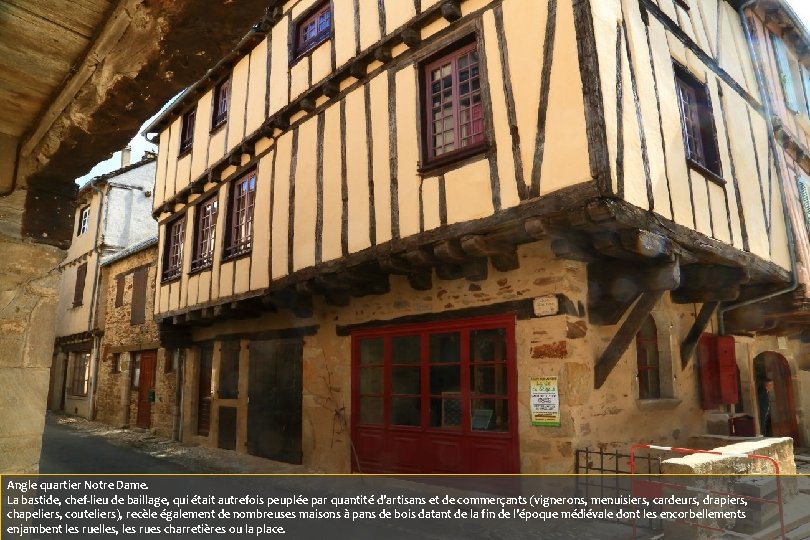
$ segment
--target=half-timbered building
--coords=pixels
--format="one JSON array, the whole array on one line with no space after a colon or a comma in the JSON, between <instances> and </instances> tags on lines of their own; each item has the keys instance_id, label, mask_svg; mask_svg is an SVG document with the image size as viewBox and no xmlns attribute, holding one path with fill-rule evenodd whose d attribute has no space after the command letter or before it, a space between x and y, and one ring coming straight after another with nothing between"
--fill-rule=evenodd
<instances>
[{"instance_id":1,"label":"half-timbered building","mask_svg":"<svg viewBox=\"0 0 810 540\"><path fill-rule=\"evenodd\" d=\"M619 448L635 441L685 444L691 435L727 430L732 409L757 415L751 355L762 339L738 317L733 331L750 337L727 336L718 307L786 288L795 272L785 219L785 196L778 181L769 128L738 7L727 0L330 0L275 2L232 54L221 60L146 130L160 138L154 214L161 224L155 310L164 346L185 348L183 431L185 440L343 472L569 472L579 447Z\"/></svg>"}]
</instances>

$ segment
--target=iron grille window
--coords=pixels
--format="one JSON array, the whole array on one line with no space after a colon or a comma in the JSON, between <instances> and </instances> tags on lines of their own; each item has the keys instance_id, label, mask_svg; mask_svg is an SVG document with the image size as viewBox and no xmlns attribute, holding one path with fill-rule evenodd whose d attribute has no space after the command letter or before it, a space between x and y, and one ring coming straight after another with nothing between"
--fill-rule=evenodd
<instances>
[{"instance_id":1,"label":"iron grille window","mask_svg":"<svg viewBox=\"0 0 810 540\"><path fill-rule=\"evenodd\" d=\"M120 373L120 353L113 353L111 357L111 373L115 374Z\"/></svg>"},{"instance_id":2,"label":"iron grille window","mask_svg":"<svg viewBox=\"0 0 810 540\"><path fill-rule=\"evenodd\" d=\"M256 173L252 172L233 184L230 199L228 237L226 241L225 258L233 257L250 252L252 247L253 213L256 183Z\"/></svg>"},{"instance_id":3,"label":"iron grille window","mask_svg":"<svg viewBox=\"0 0 810 540\"><path fill-rule=\"evenodd\" d=\"M331 37L332 27L332 17L331 6L328 1L319 6L310 14L297 23L294 53L296 59L319 44L325 41Z\"/></svg>"},{"instance_id":4,"label":"iron grille window","mask_svg":"<svg viewBox=\"0 0 810 540\"><path fill-rule=\"evenodd\" d=\"M230 80L227 79L216 86L214 94L214 108L212 122L212 129L222 125L227 119L229 107L230 87Z\"/></svg>"},{"instance_id":5,"label":"iron grille window","mask_svg":"<svg viewBox=\"0 0 810 540\"><path fill-rule=\"evenodd\" d=\"M183 247L185 232L185 216L183 216L167 225L167 234L165 243L163 267L163 281L171 280L179 277L182 271Z\"/></svg>"},{"instance_id":6,"label":"iron grille window","mask_svg":"<svg viewBox=\"0 0 810 540\"><path fill-rule=\"evenodd\" d=\"M810 232L810 179L800 174L797 178L798 190L803 210L804 210L805 221L808 232Z\"/></svg>"},{"instance_id":7,"label":"iron grille window","mask_svg":"<svg viewBox=\"0 0 810 540\"><path fill-rule=\"evenodd\" d=\"M481 79L479 56L475 43L471 43L424 65L423 70L425 104L423 114L426 137L426 164L431 164L457 156L462 157L482 149L485 144L485 124L483 114Z\"/></svg>"},{"instance_id":8,"label":"iron grille window","mask_svg":"<svg viewBox=\"0 0 810 540\"><path fill-rule=\"evenodd\" d=\"M194 255L191 265L191 270L194 271L210 267L212 266L215 242L215 233L218 211L218 200L216 194L197 206L196 213L196 225L194 247Z\"/></svg>"},{"instance_id":9,"label":"iron grille window","mask_svg":"<svg viewBox=\"0 0 810 540\"><path fill-rule=\"evenodd\" d=\"M130 353L131 363L131 388L135 389L139 388L140 381L141 367L141 358L140 353Z\"/></svg>"},{"instance_id":10,"label":"iron grille window","mask_svg":"<svg viewBox=\"0 0 810 540\"><path fill-rule=\"evenodd\" d=\"M74 354L74 359L71 382L71 394L77 396L84 396L88 395L90 359L90 353L86 352Z\"/></svg>"},{"instance_id":11,"label":"iron grille window","mask_svg":"<svg viewBox=\"0 0 810 540\"><path fill-rule=\"evenodd\" d=\"M183 153L191 149L193 142L193 137L195 124L196 110L195 108L184 115L182 119L182 124L180 144L179 153Z\"/></svg>"},{"instance_id":12,"label":"iron grille window","mask_svg":"<svg viewBox=\"0 0 810 540\"><path fill-rule=\"evenodd\" d=\"M708 90L705 84L700 82L686 70L675 64L675 75L677 94L681 114L683 135L687 158L690 163L700 169L718 178L722 176L721 166L714 121Z\"/></svg>"},{"instance_id":13,"label":"iron grille window","mask_svg":"<svg viewBox=\"0 0 810 540\"><path fill-rule=\"evenodd\" d=\"M661 397L659 359L657 328L652 317L648 316L636 337L639 393L639 399L657 399Z\"/></svg>"},{"instance_id":14,"label":"iron grille window","mask_svg":"<svg viewBox=\"0 0 810 540\"><path fill-rule=\"evenodd\" d=\"M89 224L90 206L88 205L81 209L80 214L79 222L77 232L77 236L81 236L83 234L88 231Z\"/></svg>"}]
</instances>

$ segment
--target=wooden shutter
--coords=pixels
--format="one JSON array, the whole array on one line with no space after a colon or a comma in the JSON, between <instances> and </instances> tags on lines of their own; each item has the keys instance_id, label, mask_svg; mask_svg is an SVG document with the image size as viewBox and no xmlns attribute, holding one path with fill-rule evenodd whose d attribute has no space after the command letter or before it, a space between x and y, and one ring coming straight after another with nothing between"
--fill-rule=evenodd
<instances>
[{"instance_id":1,"label":"wooden shutter","mask_svg":"<svg viewBox=\"0 0 810 540\"><path fill-rule=\"evenodd\" d=\"M798 175L797 180L799 197L803 208L807 230L810 232L810 179L803 175Z\"/></svg>"},{"instance_id":2,"label":"wooden shutter","mask_svg":"<svg viewBox=\"0 0 810 540\"><path fill-rule=\"evenodd\" d=\"M791 112L799 112L798 99L794 82L787 50L784 43L781 38L772 34L771 36L775 54L781 85L784 92L786 105Z\"/></svg>"},{"instance_id":3,"label":"wooden shutter","mask_svg":"<svg viewBox=\"0 0 810 540\"><path fill-rule=\"evenodd\" d=\"M119 274L116 278L116 288L115 307L121 307L123 304L123 299L125 287L125 274Z\"/></svg>"},{"instance_id":4,"label":"wooden shutter","mask_svg":"<svg viewBox=\"0 0 810 540\"><path fill-rule=\"evenodd\" d=\"M148 267L138 269L133 272L133 289L131 305L131 326L145 323L145 315L148 271Z\"/></svg>"},{"instance_id":5,"label":"wooden shutter","mask_svg":"<svg viewBox=\"0 0 810 540\"><path fill-rule=\"evenodd\" d=\"M810 71L802 65L800 68L806 108L806 114L810 115Z\"/></svg>"},{"instance_id":6,"label":"wooden shutter","mask_svg":"<svg viewBox=\"0 0 810 540\"><path fill-rule=\"evenodd\" d=\"M735 404L739 402L739 373L737 369L734 338L730 336L718 336L710 334L703 334L698 345L701 407L704 410L714 409L723 404Z\"/></svg>"},{"instance_id":7,"label":"wooden shutter","mask_svg":"<svg viewBox=\"0 0 810 540\"><path fill-rule=\"evenodd\" d=\"M73 303L74 307L81 306L83 303L83 299L87 270L87 263L83 263L77 268L76 275L76 280L74 292L74 299Z\"/></svg>"},{"instance_id":8,"label":"wooden shutter","mask_svg":"<svg viewBox=\"0 0 810 540\"><path fill-rule=\"evenodd\" d=\"M716 336L716 347L718 368L719 390L720 402L724 404L735 404L739 402L739 396L738 373L736 361L735 342L733 336Z\"/></svg>"}]
</instances>

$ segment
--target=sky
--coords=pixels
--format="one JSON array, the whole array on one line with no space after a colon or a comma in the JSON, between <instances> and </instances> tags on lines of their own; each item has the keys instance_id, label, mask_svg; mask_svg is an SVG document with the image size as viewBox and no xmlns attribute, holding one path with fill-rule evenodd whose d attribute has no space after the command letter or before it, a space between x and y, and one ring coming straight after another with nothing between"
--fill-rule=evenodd
<instances>
[{"instance_id":1,"label":"sky","mask_svg":"<svg viewBox=\"0 0 810 540\"><path fill-rule=\"evenodd\" d=\"M88 180L94 177L114 170L120 167L121 163L121 151L114 153L113 157L96 165L91 171L82 177L76 180L77 185L82 185ZM147 141L140 134L143 128L151 122L153 118L149 118L139 130L139 133L130 143L132 150L131 162L135 162L141 159L145 151L157 152L157 147ZM803 21L806 28L810 29L810 0L787 0L797 14ZM162 111L168 104L161 109Z\"/></svg>"}]
</instances>

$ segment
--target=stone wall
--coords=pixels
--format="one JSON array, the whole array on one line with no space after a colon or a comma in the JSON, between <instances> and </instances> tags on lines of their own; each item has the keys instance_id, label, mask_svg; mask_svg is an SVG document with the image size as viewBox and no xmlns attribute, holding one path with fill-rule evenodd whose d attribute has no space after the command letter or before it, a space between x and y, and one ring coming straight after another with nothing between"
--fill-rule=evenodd
<instances>
[{"instance_id":1,"label":"stone wall","mask_svg":"<svg viewBox=\"0 0 810 540\"><path fill-rule=\"evenodd\" d=\"M523 473L573 473L576 448L625 449L634 442L683 444L689 436L704 432L704 414L699 405L695 361L682 371L678 348L695 318L695 306L674 305L664 298L652 313L658 327L662 361L671 367L661 373L668 378L664 399L638 400L635 345L631 345L602 388L594 391L594 363L618 328L591 326L585 314L587 279L584 263L554 259L548 242L539 242L519 247L520 268L503 274L490 267L488 279L480 282L434 280L431 291L414 291L404 277L391 275L389 294L352 299L349 307L332 307L316 299L313 319L295 319L286 310L257 318L219 323L193 331L194 341L210 340L233 333L245 334L317 324L317 334L304 337L303 370L303 425L302 436L304 464L331 472L350 471L351 441L351 336L338 334L339 326L428 314L436 320L452 318L447 311L488 306L549 295L564 295L567 307L564 314L516 320L516 362L520 466ZM562 416L561 427L536 427L531 424L529 405L530 377L558 375ZM205 438L195 436L196 362L191 348L186 363L185 440L216 446L216 415L212 414L211 434ZM241 384L246 388L247 369L240 366L239 424L244 429L247 413ZM216 378L218 356L216 346L214 354L214 382ZM242 348L249 346L249 340L243 340ZM245 451L238 442L236 451Z\"/></svg>"},{"instance_id":2,"label":"stone wall","mask_svg":"<svg viewBox=\"0 0 810 540\"><path fill-rule=\"evenodd\" d=\"M97 398L97 420L117 426L136 426L138 391L132 388L132 366L137 352L147 350L157 350L155 370L155 401L151 406L151 429L161 436L170 437L172 433L176 382L176 370L166 370L166 361L171 362L171 356L163 349L159 348L159 330L151 315L153 310L157 248L155 245L103 266L102 282L105 288L106 312L102 350L102 359L99 366ZM143 324L131 325L131 316L133 289L133 269L149 265L146 293L146 319ZM117 281L116 276L124 274L123 305L115 307ZM117 353L119 372L113 372L113 358Z\"/></svg>"},{"instance_id":3,"label":"stone wall","mask_svg":"<svg viewBox=\"0 0 810 540\"><path fill-rule=\"evenodd\" d=\"M0 270L0 390L0 455L0 473L37 473L48 391L49 372L52 360L58 275L52 272L65 253L55 247L36 244L20 239L19 220L24 194L18 191L0 200L0 251L5 261Z\"/></svg>"}]
</instances>

